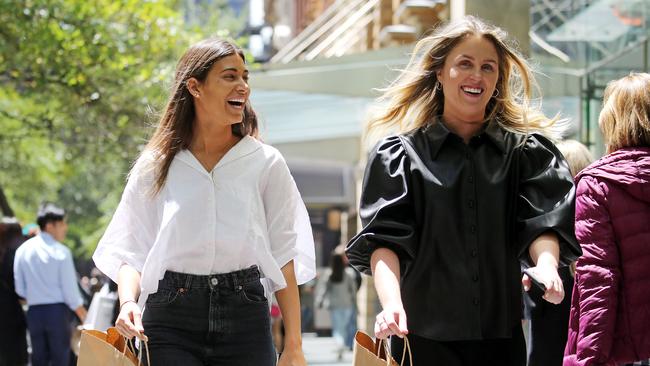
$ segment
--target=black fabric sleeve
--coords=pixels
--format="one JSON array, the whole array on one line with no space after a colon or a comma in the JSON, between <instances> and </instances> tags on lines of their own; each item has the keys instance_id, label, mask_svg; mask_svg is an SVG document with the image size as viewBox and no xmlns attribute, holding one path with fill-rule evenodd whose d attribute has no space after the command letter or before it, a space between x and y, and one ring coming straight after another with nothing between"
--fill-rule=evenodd
<instances>
[{"instance_id":1,"label":"black fabric sleeve","mask_svg":"<svg viewBox=\"0 0 650 366\"><path fill-rule=\"evenodd\" d=\"M373 149L366 167L363 183L360 204L360 212L363 228L349 243L346 250L350 263L354 268L363 273L370 274L370 258L373 251L380 247L385 247L395 252L399 258L402 269L414 258L418 240L415 225L414 214L410 186L410 166L408 156L399 136L392 136L384 139Z\"/></svg>"},{"instance_id":2,"label":"black fabric sleeve","mask_svg":"<svg viewBox=\"0 0 650 366\"><path fill-rule=\"evenodd\" d=\"M538 236L548 231L552 231L557 234L560 244L560 265L567 265L577 259L582 254L574 232L575 192L574 183L566 160L551 141L538 134L530 134L521 150L519 169L519 186L517 208L517 236L519 248L519 259L529 266L533 266L528 253L529 246Z\"/></svg>"}]
</instances>

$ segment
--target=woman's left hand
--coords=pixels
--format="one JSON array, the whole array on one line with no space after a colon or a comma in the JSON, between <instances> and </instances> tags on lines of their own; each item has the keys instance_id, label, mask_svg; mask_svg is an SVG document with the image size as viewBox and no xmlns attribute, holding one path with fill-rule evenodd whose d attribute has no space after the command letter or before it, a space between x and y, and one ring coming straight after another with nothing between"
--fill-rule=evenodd
<instances>
[{"instance_id":1,"label":"woman's left hand","mask_svg":"<svg viewBox=\"0 0 650 366\"><path fill-rule=\"evenodd\" d=\"M539 265L528 269L532 271L541 282L545 285L546 289L543 298L550 303L557 304L561 303L565 295L562 281L555 266L549 265ZM532 284L530 278L524 274L522 278L522 283L526 291L528 291Z\"/></svg>"},{"instance_id":2,"label":"woman's left hand","mask_svg":"<svg viewBox=\"0 0 650 366\"><path fill-rule=\"evenodd\" d=\"M307 364L305 359L304 354L301 348L293 349L288 349L285 347L279 359L278 366L306 366Z\"/></svg>"}]
</instances>

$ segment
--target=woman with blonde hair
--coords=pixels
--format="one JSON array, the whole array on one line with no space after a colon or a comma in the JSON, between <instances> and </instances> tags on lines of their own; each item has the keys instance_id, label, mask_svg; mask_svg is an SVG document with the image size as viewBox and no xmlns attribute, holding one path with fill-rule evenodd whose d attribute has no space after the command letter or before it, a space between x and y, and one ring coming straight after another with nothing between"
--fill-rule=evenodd
<instances>
[{"instance_id":1,"label":"woman with blonde hair","mask_svg":"<svg viewBox=\"0 0 650 366\"><path fill-rule=\"evenodd\" d=\"M468 15L439 28L418 43L407 67L383 95L384 110L369 124L369 135L376 136L391 130L399 133L382 139L371 152L364 178L360 212L364 228L348 243L347 252L351 264L360 271L373 275L383 310L376 316L375 335L381 338L390 336L394 354L401 356L404 336L408 334L415 365L525 365L525 346L521 326L521 286L531 286L528 277L521 278L520 263L524 263L546 288L544 299L558 304L565 294L556 268L576 259L580 252L573 235L573 181L566 162L546 135L557 136L561 123L548 119L530 104L534 78L526 62L505 39L504 31Z\"/></svg>"},{"instance_id":2,"label":"woman with blonde hair","mask_svg":"<svg viewBox=\"0 0 650 366\"><path fill-rule=\"evenodd\" d=\"M576 235L584 254L577 260L569 325L569 333L564 358L564 366L617 365L632 362L647 362L650 357L650 269L648 262L650 253L650 73L634 73L609 83L604 94L604 105L599 117L599 124L608 154L580 172L576 179Z\"/></svg>"},{"instance_id":3,"label":"woman with blonde hair","mask_svg":"<svg viewBox=\"0 0 650 366\"><path fill-rule=\"evenodd\" d=\"M285 334L283 351L278 365L306 365L301 344L300 308L297 285L315 277L313 240L306 210L281 153L257 139L257 121L249 101L248 69L243 51L233 43L219 39L208 39L191 46L178 62L174 85L167 106L156 131L132 169L119 205L93 256L96 266L118 284L120 310L116 323L117 330L126 337L148 338L152 365L276 365L276 356L271 336L268 299L273 291L284 315Z\"/></svg>"}]
</instances>

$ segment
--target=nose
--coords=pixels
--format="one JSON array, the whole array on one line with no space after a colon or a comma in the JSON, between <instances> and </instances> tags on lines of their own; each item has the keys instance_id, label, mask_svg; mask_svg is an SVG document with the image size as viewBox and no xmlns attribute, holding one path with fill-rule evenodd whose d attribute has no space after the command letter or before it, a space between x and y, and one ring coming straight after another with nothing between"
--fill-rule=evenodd
<instances>
[{"instance_id":1,"label":"nose","mask_svg":"<svg viewBox=\"0 0 650 366\"><path fill-rule=\"evenodd\" d=\"M237 92L241 94L245 94L249 92L250 88L248 81L242 78L240 83L238 83L236 90Z\"/></svg>"}]
</instances>

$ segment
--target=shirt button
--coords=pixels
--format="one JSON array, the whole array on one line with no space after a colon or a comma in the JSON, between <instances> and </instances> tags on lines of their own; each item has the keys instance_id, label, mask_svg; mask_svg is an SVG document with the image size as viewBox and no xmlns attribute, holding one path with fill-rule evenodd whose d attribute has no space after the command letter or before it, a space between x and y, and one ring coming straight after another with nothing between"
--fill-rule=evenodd
<instances>
[{"instance_id":1,"label":"shirt button","mask_svg":"<svg viewBox=\"0 0 650 366\"><path fill-rule=\"evenodd\" d=\"M473 183L474 181L473 175L472 177L471 174L468 178L469 183Z\"/></svg>"},{"instance_id":2,"label":"shirt button","mask_svg":"<svg viewBox=\"0 0 650 366\"><path fill-rule=\"evenodd\" d=\"M479 305L479 300L478 298L474 298L473 300L473 304L477 306Z\"/></svg>"},{"instance_id":3,"label":"shirt button","mask_svg":"<svg viewBox=\"0 0 650 366\"><path fill-rule=\"evenodd\" d=\"M470 230L470 231L473 235L476 231L476 227L475 225L471 225Z\"/></svg>"},{"instance_id":4,"label":"shirt button","mask_svg":"<svg viewBox=\"0 0 650 366\"><path fill-rule=\"evenodd\" d=\"M466 159L470 159L471 157L471 156L470 152L466 152L465 155Z\"/></svg>"},{"instance_id":5,"label":"shirt button","mask_svg":"<svg viewBox=\"0 0 650 366\"><path fill-rule=\"evenodd\" d=\"M479 278L478 275L477 276L476 274L472 276L472 280L475 282L477 282Z\"/></svg>"},{"instance_id":6,"label":"shirt button","mask_svg":"<svg viewBox=\"0 0 650 366\"><path fill-rule=\"evenodd\" d=\"M471 255L472 257L476 257L477 255L477 251L475 248L473 251L472 249Z\"/></svg>"},{"instance_id":7,"label":"shirt button","mask_svg":"<svg viewBox=\"0 0 650 366\"><path fill-rule=\"evenodd\" d=\"M468 204L469 208L473 208L474 206L474 200L469 200Z\"/></svg>"},{"instance_id":8,"label":"shirt button","mask_svg":"<svg viewBox=\"0 0 650 366\"><path fill-rule=\"evenodd\" d=\"M218 280L217 278L213 278L210 280L212 285L215 286L218 284Z\"/></svg>"}]
</instances>

